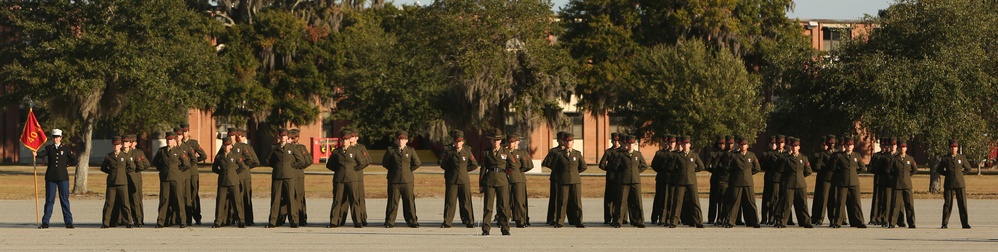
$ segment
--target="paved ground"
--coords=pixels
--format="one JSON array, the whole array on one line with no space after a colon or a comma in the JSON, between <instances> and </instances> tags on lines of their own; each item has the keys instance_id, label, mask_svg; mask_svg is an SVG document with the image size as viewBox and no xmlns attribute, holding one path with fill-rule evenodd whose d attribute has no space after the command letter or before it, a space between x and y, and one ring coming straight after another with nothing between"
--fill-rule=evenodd
<instances>
[{"instance_id":1,"label":"paved ground","mask_svg":"<svg viewBox=\"0 0 998 252\"><path fill-rule=\"evenodd\" d=\"M998 200L974 200L969 202L972 230L956 228L939 229L942 200L916 200L917 229L852 228L834 229L823 227L808 229L794 227L783 229L768 227L757 229L742 227L728 229L713 227L702 229L683 227L671 229L656 226L643 229L626 226L617 230L602 225L601 199L583 199L587 229L569 227L556 229L543 225L546 199L530 199L530 212L536 226L521 229L513 228L511 237L495 236L483 237L479 228L438 228L442 218L443 200L438 198L417 199L417 207L422 227L417 229L398 227L391 229L381 228L385 199L373 199L368 201L370 227L362 228L343 227L332 229L318 227L328 220L330 199L312 199L308 201L312 226L296 229L286 228L266 229L261 227L213 229L208 225L185 228L171 228L155 229L151 227L99 229L102 200L78 200L72 202L77 229L62 229L62 219L57 206L53 218L51 229L36 229L33 200L0 201L0 250L117 250L124 251L147 250L263 250L291 249L312 250L432 250L436 251L479 250L543 250L562 249L603 250L609 249L658 250L666 249L699 250L734 249L739 250L799 250L803 248L822 250L867 250L878 249L901 250L993 250L998 243L998 214ZM256 218L263 221L269 212L262 198L255 201ZM155 223L154 200L145 200L146 223ZM204 201L205 214L213 215L214 207L213 200ZM480 222L482 202L477 197L474 203L477 218ZM959 217L955 212L949 226L959 227ZM650 209L651 199L645 198L645 210ZM869 206L869 199L864 202L866 211ZM405 223L400 214L397 223ZM205 223L215 218L206 216Z\"/></svg>"}]
</instances>

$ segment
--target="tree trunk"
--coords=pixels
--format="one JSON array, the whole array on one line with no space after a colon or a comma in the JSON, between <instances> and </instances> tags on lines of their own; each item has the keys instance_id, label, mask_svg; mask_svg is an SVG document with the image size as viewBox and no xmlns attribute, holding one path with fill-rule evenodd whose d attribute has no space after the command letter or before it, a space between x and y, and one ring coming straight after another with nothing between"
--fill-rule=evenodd
<instances>
[{"instance_id":1,"label":"tree trunk","mask_svg":"<svg viewBox=\"0 0 998 252\"><path fill-rule=\"evenodd\" d=\"M941 193L941 177L936 168L936 164L938 163L938 158L934 156L930 158L929 166L930 170L930 176L929 193Z\"/></svg>"},{"instance_id":2,"label":"tree trunk","mask_svg":"<svg viewBox=\"0 0 998 252\"><path fill-rule=\"evenodd\" d=\"M90 156L92 149L92 136L95 118L84 119L83 138L83 149L80 153L79 158L79 162L76 168L76 172L74 183L73 194L84 194L88 193L88 175Z\"/></svg>"}]
</instances>

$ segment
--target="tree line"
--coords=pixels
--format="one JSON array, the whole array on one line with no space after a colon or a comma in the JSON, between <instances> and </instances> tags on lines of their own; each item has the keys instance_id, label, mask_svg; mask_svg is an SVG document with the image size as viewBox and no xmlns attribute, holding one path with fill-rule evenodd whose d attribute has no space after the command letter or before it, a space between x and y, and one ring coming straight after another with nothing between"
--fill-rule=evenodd
<instances>
[{"instance_id":1,"label":"tree line","mask_svg":"<svg viewBox=\"0 0 998 252\"><path fill-rule=\"evenodd\" d=\"M982 157L994 139L998 109L994 104L996 65L996 2L983 0L902 0L861 21L874 27L833 52L814 51L799 21L785 17L795 7L792 0L747 0L743 1L573 0L556 12L548 0L438 0L424 6L357 0L201 0L167 1L109 0L80 1L0 0L2 102L7 106L25 106L27 98L39 104L42 118L83 138L82 156L89 156L92 133L100 127L129 132L158 132L182 120L189 109L199 109L238 125L253 124L265 130L326 120L343 120L367 135L369 143L400 129L442 141L451 128L485 130L512 122L522 134L546 124L558 129L569 125L561 103L575 97L584 112L619 116L622 130L653 143L661 133L689 134L700 146L716 135L753 135L769 130L816 140L821 135L890 135L913 140L933 152L940 152L946 139L958 138L972 157Z\"/></svg>"}]
</instances>

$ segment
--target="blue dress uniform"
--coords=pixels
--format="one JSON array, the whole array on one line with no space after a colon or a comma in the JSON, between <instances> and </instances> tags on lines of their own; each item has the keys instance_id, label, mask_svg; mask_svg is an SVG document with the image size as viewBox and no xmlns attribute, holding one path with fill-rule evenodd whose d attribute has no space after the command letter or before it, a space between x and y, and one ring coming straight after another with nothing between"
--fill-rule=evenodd
<instances>
[{"instance_id":1,"label":"blue dress uniform","mask_svg":"<svg viewBox=\"0 0 998 252\"><path fill-rule=\"evenodd\" d=\"M73 151L60 144L51 144L46 146L40 151L38 151L36 157L42 160L47 164L45 179L46 188L45 193L46 199L44 207L44 214L42 218L42 224L39 228L48 228L53 208L56 192L58 192L61 207L65 224L67 228L73 228L73 220L70 208L68 174L67 167L77 165L78 159ZM62 131L57 128L52 131L52 138L62 138Z\"/></svg>"}]
</instances>

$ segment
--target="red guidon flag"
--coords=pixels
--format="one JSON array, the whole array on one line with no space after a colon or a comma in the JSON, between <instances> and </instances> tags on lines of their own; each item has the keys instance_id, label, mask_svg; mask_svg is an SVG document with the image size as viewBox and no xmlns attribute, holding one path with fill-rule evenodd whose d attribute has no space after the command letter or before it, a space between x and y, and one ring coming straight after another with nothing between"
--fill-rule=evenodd
<instances>
[{"instance_id":1,"label":"red guidon flag","mask_svg":"<svg viewBox=\"0 0 998 252\"><path fill-rule=\"evenodd\" d=\"M33 113L33 109L29 109L29 113L27 121L24 127L21 135L20 140L25 146L33 151L37 151L47 140L47 138L44 132Z\"/></svg>"}]
</instances>

